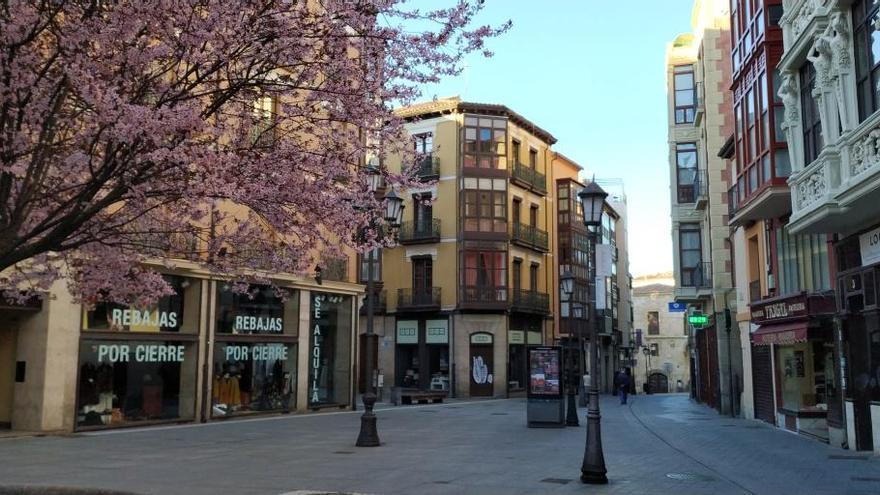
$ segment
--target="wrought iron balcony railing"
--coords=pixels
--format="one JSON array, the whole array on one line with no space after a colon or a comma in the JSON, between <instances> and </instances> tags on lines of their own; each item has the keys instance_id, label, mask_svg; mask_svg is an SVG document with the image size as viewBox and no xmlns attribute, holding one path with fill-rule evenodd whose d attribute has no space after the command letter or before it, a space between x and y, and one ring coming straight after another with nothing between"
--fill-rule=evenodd
<instances>
[{"instance_id":1,"label":"wrought iron balcony railing","mask_svg":"<svg viewBox=\"0 0 880 495\"><path fill-rule=\"evenodd\" d=\"M533 226L520 223L512 223L512 241L518 243L543 251L548 251L548 233Z\"/></svg>"},{"instance_id":2,"label":"wrought iron balcony railing","mask_svg":"<svg viewBox=\"0 0 880 495\"><path fill-rule=\"evenodd\" d=\"M711 262L702 262L692 266L681 266L681 280L680 282L682 287L697 288L712 288L712 266Z\"/></svg>"},{"instance_id":3,"label":"wrought iron balcony railing","mask_svg":"<svg viewBox=\"0 0 880 495\"><path fill-rule=\"evenodd\" d=\"M434 157L430 153L418 161L417 166L417 176L422 179L433 179L439 177L440 162L438 157Z\"/></svg>"},{"instance_id":4,"label":"wrought iron balcony railing","mask_svg":"<svg viewBox=\"0 0 880 495\"><path fill-rule=\"evenodd\" d=\"M544 314L549 313L549 298L548 294L530 290L516 289L511 289L511 310L515 311Z\"/></svg>"},{"instance_id":5,"label":"wrought iron balcony railing","mask_svg":"<svg viewBox=\"0 0 880 495\"><path fill-rule=\"evenodd\" d=\"M399 243L404 244L435 242L440 241L441 221L437 218L423 220L402 222L399 232Z\"/></svg>"},{"instance_id":6,"label":"wrought iron balcony railing","mask_svg":"<svg viewBox=\"0 0 880 495\"><path fill-rule=\"evenodd\" d=\"M512 168L512 178L517 181L538 192L542 193L546 193L546 178L545 174L539 172L533 168L525 165L521 163L515 162Z\"/></svg>"},{"instance_id":7,"label":"wrought iron balcony railing","mask_svg":"<svg viewBox=\"0 0 880 495\"><path fill-rule=\"evenodd\" d=\"M431 310L440 308L441 300L441 287L427 287L425 288L404 288L398 289L397 298L397 310Z\"/></svg>"}]
</instances>

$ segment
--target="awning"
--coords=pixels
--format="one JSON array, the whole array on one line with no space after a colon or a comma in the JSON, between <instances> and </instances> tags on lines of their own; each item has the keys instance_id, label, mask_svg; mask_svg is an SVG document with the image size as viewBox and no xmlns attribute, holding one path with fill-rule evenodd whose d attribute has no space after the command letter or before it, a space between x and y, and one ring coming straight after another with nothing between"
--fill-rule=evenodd
<instances>
[{"instance_id":1,"label":"awning","mask_svg":"<svg viewBox=\"0 0 880 495\"><path fill-rule=\"evenodd\" d=\"M808 322L799 322L765 325L761 325L757 331L752 334L752 340L754 345L768 345L772 344L781 345L789 345L800 342L806 342L808 339Z\"/></svg>"}]
</instances>

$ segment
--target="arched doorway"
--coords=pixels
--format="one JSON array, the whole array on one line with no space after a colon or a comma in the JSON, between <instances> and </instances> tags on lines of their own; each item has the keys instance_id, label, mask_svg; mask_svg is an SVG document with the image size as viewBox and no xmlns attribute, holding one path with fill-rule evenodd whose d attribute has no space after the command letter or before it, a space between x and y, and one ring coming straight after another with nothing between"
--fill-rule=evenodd
<instances>
[{"instance_id":1,"label":"arched doorway","mask_svg":"<svg viewBox=\"0 0 880 495\"><path fill-rule=\"evenodd\" d=\"M655 371L650 374L649 378L649 382L650 388L652 393L668 393L668 377L664 373Z\"/></svg>"}]
</instances>

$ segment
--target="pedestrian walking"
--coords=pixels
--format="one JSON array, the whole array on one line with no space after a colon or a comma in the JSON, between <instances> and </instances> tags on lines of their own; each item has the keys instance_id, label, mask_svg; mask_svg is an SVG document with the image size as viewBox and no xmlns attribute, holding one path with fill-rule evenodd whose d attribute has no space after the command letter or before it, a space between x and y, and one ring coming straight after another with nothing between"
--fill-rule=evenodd
<instances>
[{"instance_id":1,"label":"pedestrian walking","mask_svg":"<svg viewBox=\"0 0 880 495\"><path fill-rule=\"evenodd\" d=\"M615 378L615 388L618 392L620 399L620 404L623 405L627 404L627 399L631 384L631 379L630 375L623 370L619 370Z\"/></svg>"}]
</instances>

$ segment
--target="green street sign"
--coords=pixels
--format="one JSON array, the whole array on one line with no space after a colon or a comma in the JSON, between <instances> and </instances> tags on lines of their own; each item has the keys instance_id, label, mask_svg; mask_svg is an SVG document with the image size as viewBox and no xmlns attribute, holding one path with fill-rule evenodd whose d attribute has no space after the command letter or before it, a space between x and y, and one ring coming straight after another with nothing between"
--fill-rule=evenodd
<instances>
[{"instance_id":1,"label":"green street sign","mask_svg":"<svg viewBox=\"0 0 880 495\"><path fill-rule=\"evenodd\" d=\"M697 313L695 313L688 316L688 322L692 325L700 327L709 324L709 319L708 315Z\"/></svg>"}]
</instances>

